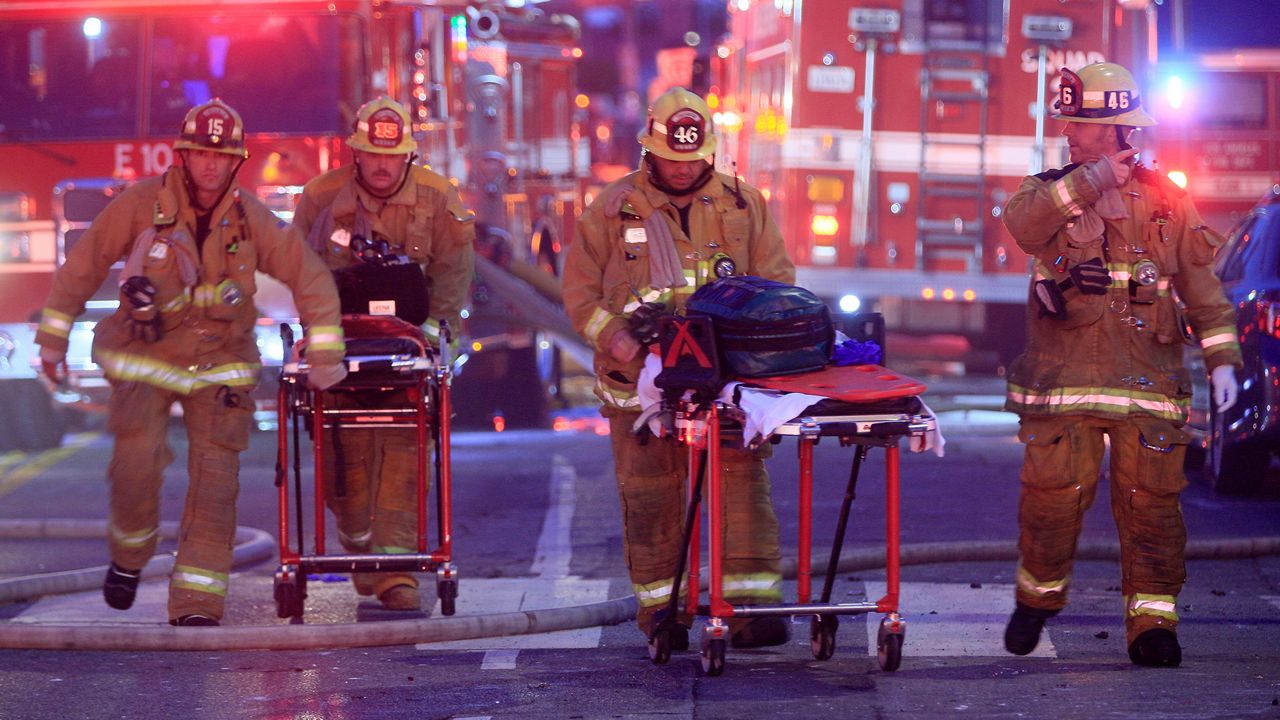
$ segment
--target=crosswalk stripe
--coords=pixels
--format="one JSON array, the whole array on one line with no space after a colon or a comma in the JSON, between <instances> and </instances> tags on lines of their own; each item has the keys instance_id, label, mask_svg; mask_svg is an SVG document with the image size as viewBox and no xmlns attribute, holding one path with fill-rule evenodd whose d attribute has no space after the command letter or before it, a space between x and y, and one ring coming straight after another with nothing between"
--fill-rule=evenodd
<instances>
[{"instance_id":1,"label":"crosswalk stripe","mask_svg":"<svg viewBox=\"0 0 1280 720\"><path fill-rule=\"evenodd\" d=\"M1010 584L984 584L976 588L965 584L949 583L905 582L900 585L899 606L907 627L903 648L903 656L931 657L974 656L989 657L1008 656L1003 644L1004 627L1014 607L1014 586ZM1050 624L1030 657L1058 657L1052 641ZM879 618L874 615L867 619L868 653L875 655ZM866 582L866 596L871 599L881 598L885 592L885 583Z\"/></svg>"}]
</instances>

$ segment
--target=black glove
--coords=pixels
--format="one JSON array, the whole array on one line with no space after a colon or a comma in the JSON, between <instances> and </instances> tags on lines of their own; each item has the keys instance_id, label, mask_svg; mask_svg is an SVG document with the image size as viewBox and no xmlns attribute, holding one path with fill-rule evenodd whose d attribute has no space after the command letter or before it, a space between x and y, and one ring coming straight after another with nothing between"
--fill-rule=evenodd
<instances>
[{"instance_id":1,"label":"black glove","mask_svg":"<svg viewBox=\"0 0 1280 720\"><path fill-rule=\"evenodd\" d=\"M1102 295L1106 293L1111 284L1111 276L1106 266L1100 258L1093 258L1087 261L1071 267L1068 272L1075 287L1083 294Z\"/></svg>"},{"instance_id":2,"label":"black glove","mask_svg":"<svg viewBox=\"0 0 1280 720\"><path fill-rule=\"evenodd\" d=\"M162 338L162 324L159 310L156 306L154 300L157 291L150 279L144 276L130 276L121 285L121 292L130 305L130 328L132 337L147 342L155 342Z\"/></svg>"},{"instance_id":3,"label":"black glove","mask_svg":"<svg viewBox=\"0 0 1280 720\"><path fill-rule=\"evenodd\" d=\"M658 302L645 302L628 318L630 334L644 347L658 341L659 335L659 328L658 317L666 312L665 304Z\"/></svg>"},{"instance_id":4,"label":"black glove","mask_svg":"<svg viewBox=\"0 0 1280 720\"><path fill-rule=\"evenodd\" d=\"M1042 315L1047 315L1059 320L1067 319L1066 301L1062 289L1058 283L1051 279L1045 279L1036 282L1034 286L1034 294L1041 308Z\"/></svg>"}]
</instances>

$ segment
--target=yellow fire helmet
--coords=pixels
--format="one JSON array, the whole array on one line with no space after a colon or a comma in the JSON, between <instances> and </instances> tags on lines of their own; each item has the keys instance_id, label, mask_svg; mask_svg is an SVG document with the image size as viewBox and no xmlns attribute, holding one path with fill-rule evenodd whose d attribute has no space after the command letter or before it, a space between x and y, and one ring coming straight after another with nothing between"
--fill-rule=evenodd
<instances>
[{"instance_id":1,"label":"yellow fire helmet","mask_svg":"<svg viewBox=\"0 0 1280 720\"><path fill-rule=\"evenodd\" d=\"M387 154L391 155L409 153L418 149L412 136L410 116L402 105L388 97L384 96L364 104L358 111L352 134L346 141L351 148L377 154Z\"/></svg>"},{"instance_id":2,"label":"yellow fire helmet","mask_svg":"<svg viewBox=\"0 0 1280 720\"><path fill-rule=\"evenodd\" d=\"M1142 109L1137 84L1127 69L1117 63L1102 62L1086 65L1077 73L1063 67L1058 99L1055 103L1055 119L1077 122L1145 127L1157 125L1156 121Z\"/></svg>"},{"instance_id":3,"label":"yellow fire helmet","mask_svg":"<svg viewBox=\"0 0 1280 720\"><path fill-rule=\"evenodd\" d=\"M717 144L711 112L705 101L697 95L682 87L674 87L657 98L650 109L647 125L636 137L644 149L655 155L669 160L684 161L704 159L715 153Z\"/></svg>"},{"instance_id":4,"label":"yellow fire helmet","mask_svg":"<svg viewBox=\"0 0 1280 720\"><path fill-rule=\"evenodd\" d=\"M243 121L237 111L218 98L214 98L189 110L183 122L181 133L174 145L174 150L203 150L232 155L243 159L248 156L245 144Z\"/></svg>"}]
</instances>

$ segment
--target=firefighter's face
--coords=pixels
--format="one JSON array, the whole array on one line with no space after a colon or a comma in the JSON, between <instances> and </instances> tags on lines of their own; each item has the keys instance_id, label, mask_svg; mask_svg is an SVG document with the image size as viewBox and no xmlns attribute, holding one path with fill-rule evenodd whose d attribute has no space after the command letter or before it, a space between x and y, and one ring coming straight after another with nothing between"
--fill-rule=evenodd
<instances>
[{"instance_id":1,"label":"firefighter's face","mask_svg":"<svg viewBox=\"0 0 1280 720\"><path fill-rule=\"evenodd\" d=\"M1095 123L1071 122L1066 122L1061 134L1067 139L1070 150L1069 158L1071 163L1083 163L1116 153L1120 148L1115 125Z\"/></svg>"},{"instance_id":2,"label":"firefighter's face","mask_svg":"<svg viewBox=\"0 0 1280 720\"><path fill-rule=\"evenodd\" d=\"M654 169L660 181L676 191L690 190L701 177L708 164L705 159L690 160L684 161L666 159L655 154L651 155Z\"/></svg>"},{"instance_id":3,"label":"firefighter's face","mask_svg":"<svg viewBox=\"0 0 1280 720\"><path fill-rule=\"evenodd\" d=\"M199 193L221 193L230 180L239 159L233 155L205 150L184 150L180 153L192 182Z\"/></svg>"},{"instance_id":4,"label":"firefighter's face","mask_svg":"<svg viewBox=\"0 0 1280 720\"><path fill-rule=\"evenodd\" d=\"M354 158L363 182L371 189L376 192L385 192L393 190L400 182L405 171L409 153L393 154L370 153L362 150L353 150Z\"/></svg>"}]
</instances>

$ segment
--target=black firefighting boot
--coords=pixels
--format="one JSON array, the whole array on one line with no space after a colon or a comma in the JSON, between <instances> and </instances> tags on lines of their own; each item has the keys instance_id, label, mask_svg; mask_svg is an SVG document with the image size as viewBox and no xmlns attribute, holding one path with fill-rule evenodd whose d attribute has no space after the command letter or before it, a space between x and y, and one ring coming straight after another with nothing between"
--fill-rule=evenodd
<instances>
[{"instance_id":1,"label":"black firefighting boot","mask_svg":"<svg viewBox=\"0 0 1280 720\"><path fill-rule=\"evenodd\" d=\"M1047 619L1057 614L1058 610L1045 610L1031 607L1018 602L1005 630L1004 641L1006 649L1010 653L1021 656L1031 653L1037 645L1043 628Z\"/></svg>"},{"instance_id":2,"label":"black firefighting boot","mask_svg":"<svg viewBox=\"0 0 1280 720\"><path fill-rule=\"evenodd\" d=\"M213 627L220 626L219 621L200 614L188 614L175 619L170 620L171 625L179 627Z\"/></svg>"},{"instance_id":3,"label":"black firefighting boot","mask_svg":"<svg viewBox=\"0 0 1280 720\"><path fill-rule=\"evenodd\" d=\"M1166 628L1157 627L1143 632L1129 645L1129 656L1134 664L1153 667L1179 667L1182 657L1181 648L1174 632Z\"/></svg>"},{"instance_id":4,"label":"black firefighting boot","mask_svg":"<svg viewBox=\"0 0 1280 720\"><path fill-rule=\"evenodd\" d=\"M120 610L126 610L130 608L135 600L137 589L140 579L140 570L126 570L112 562L105 577L103 587L103 594L105 601L110 607Z\"/></svg>"},{"instance_id":5,"label":"black firefighting boot","mask_svg":"<svg viewBox=\"0 0 1280 720\"><path fill-rule=\"evenodd\" d=\"M684 617L674 620L666 620L669 616L668 610L664 608L656 613L649 622L646 636L651 639L660 630L668 633L670 650L679 652L687 651L689 647L689 632L691 619Z\"/></svg>"}]
</instances>

